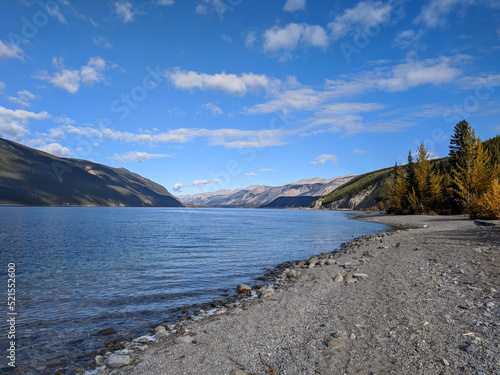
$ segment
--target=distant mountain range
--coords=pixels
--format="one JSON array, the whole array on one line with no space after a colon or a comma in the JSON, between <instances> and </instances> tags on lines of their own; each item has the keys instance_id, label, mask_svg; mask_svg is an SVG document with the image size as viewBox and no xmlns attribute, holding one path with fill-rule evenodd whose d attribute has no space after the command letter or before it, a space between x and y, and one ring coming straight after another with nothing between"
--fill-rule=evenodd
<instances>
[{"instance_id":1,"label":"distant mountain range","mask_svg":"<svg viewBox=\"0 0 500 375\"><path fill-rule=\"evenodd\" d=\"M162 186L137 174L131 172L124 168L114 168L84 160L61 158L0 138L0 205L59 206L123 206L146 207L183 207L182 203L175 198Z\"/></svg>"},{"instance_id":2,"label":"distant mountain range","mask_svg":"<svg viewBox=\"0 0 500 375\"><path fill-rule=\"evenodd\" d=\"M280 186L253 185L243 189L229 190L219 190L214 192L180 196L176 197L183 203L189 205L233 207L265 207L280 208L307 207L314 201L320 197L326 195L355 177L354 174L330 179L316 178L306 179Z\"/></svg>"}]
</instances>

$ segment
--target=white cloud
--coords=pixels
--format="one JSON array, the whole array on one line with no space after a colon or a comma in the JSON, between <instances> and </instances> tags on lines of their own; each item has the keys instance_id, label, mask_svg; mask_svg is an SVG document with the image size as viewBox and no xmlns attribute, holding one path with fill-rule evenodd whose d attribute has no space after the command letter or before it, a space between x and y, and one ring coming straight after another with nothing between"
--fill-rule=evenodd
<instances>
[{"instance_id":1,"label":"white cloud","mask_svg":"<svg viewBox=\"0 0 500 375\"><path fill-rule=\"evenodd\" d=\"M7 59L12 58L16 58L24 61L23 53L22 49L18 46L14 44L10 43L7 43L7 44L0 40L0 58L5 58Z\"/></svg>"},{"instance_id":2,"label":"white cloud","mask_svg":"<svg viewBox=\"0 0 500 375\"><path fill-rule=\"evenodd\" d=\"M229 149L236 148L255 148L276 146L284 144L284 138L286 134L283 130L256 130L222 129L186 128L174 129L167 132L154 134L148 133L142 133L138 134L127 132L123 132L103 127L94 127L90 126L78 127L71 125L67 125L59 128L68 134L79 136L84 136L102 141L108 140L138 143L184 143L203 138L207 139L210 145L221 146Z\"/></svg>"},{"instance_id":3,"label":"white cloud","mask_svg":"<svg viewBox=\"0 0 500 375\"><path fill-rule=\"evenodd\" d=\"M399 32L394 40L393 45L398 47L405 48L410 48L414 49L420 46L420 40L423 34L424 34L422 30L417 32L413 29L410 29Z\"/></svg>"},{"instance_id":4,"label":"white cloud","mask_svg":"<svg viewBox=\"0 0 500 375\"><path fill-rule=\"evenodd\" d=\"M222 115L224 113L220 107L211 103L207 103L203 105L202 104L202 108L209 110L212 114L214 116Z\"/></svg>"},{"instance_id":5,"label":"white cloud","mask_svg":"<svg viewBox=\"0 0 500 375\"><path fill-rule=\"evenodd\" d=\"M190 185L199 187L203 187L208 184L214 184L219 183L222 181L218 179L207 179L205 180L196 180L191 184Z\"/></svg>"},{"instance_id":6,"label":"white cloud","mask_svg":"<svg viewBox=\"0 0 500 375\"><path fill-rule=\"evenodd\" d=\"M272 28L265 31L263 36L264 38L264 43L263 47L265 52L276 52L282 50L290 52L300 45L306 47L313 47L326 48L328 45L328 38L326 32L321 26L313 25L291 23L282 28L275 26Z\"/></svg>"},{"instance_id":7,"label":"white cloud","mask_svg":"<svg viewBox=\"0 0 500 375\"><path fill-rule=\"evenodd\" d=\"M222 34L221 37L223 40L230 44L232 43L232 39L231 37L224 34Z\"/></svg>"},{"instance_id":8,"label":"white cloud","mask_svg":"<svg viewBox=\"0 0 500 375\"><path fill-rule=\"evenodd\" d=\"M254 172L250 173L245 173L245 176L256 176L256 173L252 173Z\"/></svg>"},{"instance_id":9,"label":"white cloud","mask_svg":"<svg viewBox=\"0 0 500 375\"><path fill-rule=\"evenodd\" d=\"M319 165L323 164L327 161L330 161L336 164L338 160L338 157L334 155L328 154L323 154L318 157L313 161L310 162L311 165Z\"/></svg>"},{"instance_id":10,"label":"white cloud","mask_svg":"<svg viewBox=\"0 0 500 375\"><path fill-rule=\"evenodd\" d=\"M273 172L277 171L277 169L263 168L261 169L259 169L259 171L266 172Z\"/></svg>"},{"instance_id":11,"label":"white cloud","mask_svg":"<svg viewBox=\"0 0 500 375\"><path fill-rule=\"evenodd\" d=\"M94 43L95 44L100 47L105 48L112 48L112 46L107 38L103 36L98 36L100 37L95 37L92 39Z\"/></svg>"},{"instance_id":12,"label":"white cloud","mask_svg":"<svg viewBox=\"0 0 500 375\"><path fill-rule=\"evenodd\" d=\"M174 0L158 0L158 4L161 5L166 6L170 6L174 4Z\"/></svg>"},{"instance_id":13,"label":"white cloud","mask_svg":"<svg viewBox=\"0 0 500 375\"><path fill-rule=\"evenodd\" d=\"M189 184L185 185L181 183L176 183L173 187L173 191L178 192L185 188L194 186L197 187L204 187L205 185L212 184L217 184L221 182L221 180L217 179L207 179L205 180L196 180Z\"/></svg>"},{"instance_id":14,"label":"white cloud","mask_svg":"<svg viewBox=\"0 0 500 375\"><path fill-rule=\"evenodd\" d=\"M5 83L0 81L0 92L4 90L6 86L7 85L3 84Z\"/></svg>"},{"instance_id":15,"label":"white cloud","mask_svg":"<svg viewBox=\"0 0 500 375\"><path fill-rule=\"evenodd\" d=\"M152 154L144 152L132 151L134 152L128 152L122 155L116 154L114 154L113 159L116 162L121 162L126 163L133 162L137 162L141 163L147 160L158 158L172 157L172 155L164 154Z\"/></svg>"},{"instance_id":16,"label":"white cloud","mask_svg":"<svg viewBox=\"0 0 500 375\"><path fill-rule=\"evenodd\" d=\"M299 10L304 9L306 4L306 0L287 0L283 8L285 11L292 12Z\"/></svg>"},{"instance_id":17,"label":"white cloud","mask_svg":"<svg viewBox=\"0 0 500 375\"><path fill-rule=\"evenodd\" d=\"M116 16L120 19L125 23L133 21L133 19L136 14L132 9L132 5L129 1L125 1L121 0L122 1L116 1L114 4Z\"/></svg>"},{"instance_id":18,"label":"white cloud","mask_svg":"<svg viewBox=\"0 0 500 375\"><path fill-rule=\"evenodd\" d=\"M10 96L9 95L8 100L19 105L24 106L31 106L31 101L35 99L36 97L35 95L30 92L26 90L22 90L17 92L18 96L16 97Z\"/></svg>"},{"instance_id":19,"label":"white cloud","mask_svg":"<svg viewBox=\"0 0 500 375\"><path fill-rule=\"evenodd\" d=\"M430 2L423 6L422 10L420 14L414 21L414 23L419 24L423 24L429 28L434 28L445 25L447 21L447 16L451 13L467 6L476 2L475 0L431 0Z\"/></svg>"},{"instance_id":20,"label":"white cloud","mask_svg":"<svg viewBox=\"0 0 500 375\"><path fill-rule=\"evenodd\" d=\"M98 56L90 58L87 64L78 69L65 69L61 59L53 58L54 65L61 70L51 76L45 70L34 76L34 78L46 81L52 83L53 86L64 89L70 93L74 93L78 92L81 83L91 87L96 83L104 81L104 72L108 69L109 65L105 60Z\"/></svg>"},{"instance_id":21,"label":"white cloud","mask_svg":"<svg viewBox=\"0 0 500 375\"><path fill-rule=\"evenodd\" d=\"M203 15L207 15L214 11L222 20L225 12L234 8L222 0L201 0L197 5L195 9L196 13Z\"/></svg>"},{"instance_id":22,"label":"white cloud","mask_svg":"<svg viewBox=\"0 0 500 375\"><path fill-rule=\"evenodd\" d=\"M244 73L240 75L223 73L213 75L191 71L182 71L177 68L172 71L167 73L167 78L173 83L176 88L183 90L190 90L195 89L206 90L223 91L230 95L244 96L249 92L256 92L261 89L267 89L272 83L268 76L250 73Z\"/></svg>"},{"instance_id":23,"label":"white cloud","mask_svg":"<svg viewBox=\"0 0 500 375\"><path fill-rule=\"evenodd\" d=\"M372 1L361 1L353 8L346 9L342 14L338 16L328 25L332 32L332 39L337 40L354 30L358 28L366 29L382 23L386 21L390 17L390 13L392 9L390 2Z\"/></svg>"},{"instance_id":24,"label":"white cloud","mask_svg":"<svg viewBox=\"0 0 500 375\"><path fill-rule=\"evenodd\" d=\"M252 48L254 44L257 40L257 38L255 34L256 33L252 31L248 33L245 38L245 43L246 47L251 48Z\"/></svg>"},{"instance_id":25,"label":"white cloud","mask_svg":"<svg viewBox=\"0 0 500 375\"><path fill-rule=\"evenodd\" d=\"M88 63L80 69L80 73L82 82L88 86L92 87L96 83L104 81L104 76L103 74L106 69L106 61L100 57L96 56L90 58Z\"/></svg>"},{"instance_id":26,"label":"white cloud","mask_svg":"<svg viewBox=\"0 0 500 375\"><path fill-rule=\"evenodd\" d=\"M66 116L59 116L54 119L54 120L55 123L59 123L69 125L73 125L77 122L75 120L70 118Z\"/></svg>"},{"instance_id":27,"label":"white cloud","mask_svg":"<svg viewBox=\"0 0 500 375\"><path fill-rule=\"evenodd\" d=\"M42 151L46 152L59 157L69 157L71 156L71 152L67 147L63 147L63 146L57 143L52 143L38 147L37 148Z\"/></svg>"},{"instance_id":28,"label":"white cloud","mask_svg":"<svg viewBox=\"0 0 500 375\"><path fill-rule=\"evenodd\" d=\"M363 150L359 149L355 149L352 151L356 154L366 154L368 151Z\"/></svg>"},{"instance_id":29,"label":"white cloud","mask_svg":"<svg viewBox=\"0 0 500 375\"><path fill-rule=\"evenodd\" d=\"M31 119L38 120L48 119L51 116L46 112L35 113L23 110L12 110L0 106L0 136L4 138L9 138L19 142L25 134L29 133L28 125Z\"/></svg>"}]
</instances>

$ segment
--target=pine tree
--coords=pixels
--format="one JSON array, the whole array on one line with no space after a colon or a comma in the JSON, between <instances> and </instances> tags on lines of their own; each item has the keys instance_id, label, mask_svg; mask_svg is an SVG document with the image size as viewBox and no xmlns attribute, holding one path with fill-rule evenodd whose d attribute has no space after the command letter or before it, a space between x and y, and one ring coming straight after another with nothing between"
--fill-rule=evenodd
<instances>
[{"instance_id":1,"label":"pine tree","mask_svg":"<svg viewBox=\"0 0 500 375\"><path fill-rule=\"evenodd\" d=\"M428 185L431 168L429 158L430 155L424 144L423 140L417 150L417 155L416 162L414 167L415 181L415 189L416 195L421 201L425 200L426 196L425 196L428 191Z\"/></svg>"},{"instance_id":2,"label":"pine tree","mask_svg":"<svg viewBox=\"0 0 500 375\"><path fill-rule=\"evenodd\" d=\"M474 138L474 132L467 121L463 120L456 124L454 128L454 133L451 137L449 148L450 151L449 154L452 164L455 164L464 158L466 152L467 153L471 146Z\"/></svg>"}]
</instances>

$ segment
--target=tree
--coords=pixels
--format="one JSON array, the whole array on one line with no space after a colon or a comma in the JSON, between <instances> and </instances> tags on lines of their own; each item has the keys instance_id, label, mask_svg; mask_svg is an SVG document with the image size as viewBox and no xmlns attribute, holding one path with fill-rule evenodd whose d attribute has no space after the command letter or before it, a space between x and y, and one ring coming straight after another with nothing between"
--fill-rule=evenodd
<instances>
[{"instance_id":1,"label":"tree","mask_svg":"<svg viewBox=\"0 0 500 375\"><path fill-rule=\"evenodd\" d=\"M472 131L472 140L468 146L461 149L461 155L454 165L453 178L453 182L455 186L455 190L462 202L465 212L470 212L471 206L474 200L479 199L490 187L497 173L495 168L491 168L490 158L488 153L485 149L479 137L475 137L474 131Z\"/></svg>"},{"instance_id":2,"label":"tree","mask_svg":"<svg viewBox=\"0 0 500 375\"><path fill-rule=\"evenodd\" d=\"M459 162L464 159L464 154L468 152L472 144L474 137L475 139L474 130L470 126L468 122L463 120L455 125L454 129L454 133L451 137L449 148L449 156L452 158L451 163L455 164Z\"/></svg>"}]
</instances>

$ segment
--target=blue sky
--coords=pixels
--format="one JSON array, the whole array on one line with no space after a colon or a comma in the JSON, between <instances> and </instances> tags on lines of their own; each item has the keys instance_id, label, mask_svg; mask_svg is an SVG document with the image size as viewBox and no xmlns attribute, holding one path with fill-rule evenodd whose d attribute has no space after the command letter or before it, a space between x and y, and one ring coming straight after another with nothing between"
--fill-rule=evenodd
<instances>
[{"instance_id":1,"label":"blue sky","mask_svg":"<svg viewBox=\"0 0 500 375\"><path fill-rule=\"evenodd\" d=\"M177 195L244 187L254 184L279 185L305 178L359 174L399 163L424 140L433 157L447 156L450 133L456 123L465 117L483 140L500 134L500 3L496 0L357 1L270 0L112 0L39 0L1 1L0 7L0 136L60 156L86 159L116 167L123 167L158 182Z\"/></svg>"}]
</instances>

